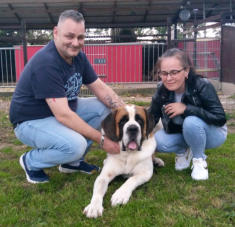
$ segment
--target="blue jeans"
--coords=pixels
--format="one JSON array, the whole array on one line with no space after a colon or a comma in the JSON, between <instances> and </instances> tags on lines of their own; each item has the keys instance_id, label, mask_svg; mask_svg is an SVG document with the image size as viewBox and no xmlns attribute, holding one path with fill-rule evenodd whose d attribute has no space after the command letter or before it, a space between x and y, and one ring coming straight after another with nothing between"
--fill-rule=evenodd
<instances>
[{"instance_id":1,"label":"blue jeans","mask_svg":"<svg viewBox=\"0 0 235 227\"><path fill-rule=\"evenodd\" d=\"M206 160L205 149L213 148L217 147L221 145L225 142L227 135L227 131L226 127L218 127L213 125L209 125L199 118L195 116L189 116L184 119L183 126L182 135L181 133L171 134L166 133L163 128L155 133L155 138L157 142L157 151L162 152L181 154L185 152L187 148L190 148L193 154L193 158L202 158Z\"/></svg>"},{"instance_id":2,"label":"blue jeans","mask_svg":"<svg viewBox=\"0 0 235 227\"><path fill-rule=\"evenodd\" d=\"M83 159L93 141L87 139L82 135L58 122L55 117L53 116L42 119L26 121L17 126L14 131L17 138L23 143L34 148L26 154L26 164L30 170L37 170L54 166L61 164L74 162ZM78 98L78 103L76 113L92 127L99 130L101 125L102 120L106 117L110 110L103 104L94 97L90 98Z\"/></svg>"}]
</instances>

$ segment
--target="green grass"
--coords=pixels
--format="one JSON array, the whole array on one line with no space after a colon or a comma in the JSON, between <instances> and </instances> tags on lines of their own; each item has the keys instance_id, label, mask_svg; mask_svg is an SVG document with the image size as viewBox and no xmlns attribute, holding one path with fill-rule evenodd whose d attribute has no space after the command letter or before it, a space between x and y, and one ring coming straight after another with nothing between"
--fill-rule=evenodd
<instances>
[{"instance_id":1,"label":"green grass","mask_svg":"<svg viewBox=\"0 0 235 227\"><path fill-rule=\"evenodd\" d=\"M139 101L133 100L135 101L129 101L126 103L130 104L134 104L140 106L146 107L150 105L150 102L144 101Z\"/></svg>"},{"instance_id":2,"label":"green grass","mask_svg":"<svg viewBox=\"0 0 235 227\"><path fill-rule=\"evenodd\" d=\"M235 119L235 112L231 112L233 113L226 113L226 119L228 120Z\"/></svg>"},{"instance_id":3,"label":"green grass","mask_svg":"<svg viewBox=\"0 0 235 227\"><path fill-rule=\"evenodd\" d=\"M50 182L46 184L36 185L31 184L26 181L24 173L20 166L18 161L21 154L29 150L29 148L21 144L14 136L11 126L5 113L0 113L0 131L1 135L0 156L0 226L119 226L135 226L139 227L144 226L191 226L199 227L210 226L225 226L235 226L235 134L229 134L227 141L221 147L207 151L209 170L209 180L205 181L193 181L190 176L190 169L179 172L174 171L174 154L159 154L158 156L164 160L166 165L164 168L156 169L152 178L149 182L139 187L133 194L128 204L124 206L112 207L110 203L111 196L117 188L121 186L125 180L121 177L116 178L110 185L104 199L104 212L103 216L97 219L88 219L82 213L83 209L90 201L92 194L93 185L97 175L90 176L81 173L65 174L61 174L56 167L45 170L50 177ZM105 154L95 143L87 156L87 161L102 166L103 159L105 158Z\"/></svg>"},{"instance_id":4,"label":"green grass","mask_svg":"<svg viewBox=\"0 0 235 227\"><path fill-rule=\"evenodd\" d=\"M124 96L128 96L126 97L138 95L145 97L150 97L148 96L152 97L152 96L155 92L156 88L142 88L132 89L128 88L130 89L115 89L117 90L113 89L118 93L118 95Z\"/></svg>"},{"instance_id":5,"label":"green grass","mask_svg":"<svg viewBox=\"0 0 235 227\"><path fill-rule=\"evenodd\" d=\"M235 99L235 94L229 97L231 99Z\"/></svg>"}]
</instances>

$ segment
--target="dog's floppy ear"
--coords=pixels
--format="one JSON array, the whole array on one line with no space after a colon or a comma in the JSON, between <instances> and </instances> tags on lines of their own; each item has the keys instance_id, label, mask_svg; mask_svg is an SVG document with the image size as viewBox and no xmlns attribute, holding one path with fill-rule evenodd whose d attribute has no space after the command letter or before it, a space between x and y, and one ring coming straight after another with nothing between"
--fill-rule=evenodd
<instances>
[{"instance_id":1,"label":"dog's floppy ear","mask_svg":"<svg viewBox=\"0 0 235 227\"><path fill-rule=\"evenodd\" d=\"M147 120L146 125L147 123L146 128L146 135L148 138L148 136L153 130L155 126L155 122L153 114L152 114L148 111L145 109L146 118Z\"/></svg>"},{"instance_id":2,"label":"dog's floppy ear","mask_svg":"<svg viewBox=\"0 0 235 227\"><path fill-rule=\"evenodd\" d=\"M106 136L111 140L114 141L118 141L118 138L116 134L116 122L115 118L116 116L117 110L116 110L112 112L108 115L106 117L102 122L101 124Z\"/></svg>"}]
</instances>

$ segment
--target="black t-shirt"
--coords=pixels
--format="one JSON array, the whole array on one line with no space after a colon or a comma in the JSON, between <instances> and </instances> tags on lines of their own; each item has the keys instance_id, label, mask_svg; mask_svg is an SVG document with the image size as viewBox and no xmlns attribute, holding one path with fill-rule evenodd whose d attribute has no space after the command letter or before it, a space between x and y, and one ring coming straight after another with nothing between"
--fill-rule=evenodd
<instances>
[{"instance_id":1,"label":"black t-shirt","mask_svg":"<svg viewBox=\"0 0 235 227\"><path fill-rule=\"evenodd\" d=\"M74 57L72 65L69 65L59 54L55 46L54 41L50 41L49 43L35 54L26 65L21 75L12 98L10 109L10 121L14 124L29 120L40 119L51 116L53 115L45 100L47 98L58 98L67 97L70 108L75 111L77 103L77 97L79 94L82 84L89 84L93 82L98 78L84 53L80 52L76 57Z\"/></svg>"}]
</instances>

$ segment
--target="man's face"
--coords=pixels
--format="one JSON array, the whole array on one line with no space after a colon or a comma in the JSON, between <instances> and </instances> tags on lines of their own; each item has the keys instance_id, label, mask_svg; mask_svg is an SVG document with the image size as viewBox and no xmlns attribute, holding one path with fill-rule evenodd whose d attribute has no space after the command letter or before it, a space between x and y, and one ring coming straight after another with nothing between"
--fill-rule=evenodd
<instances>
[{"instance_id":1,"label":"man's face","mask_svg":"<svg viewBox=\"0 0 235 227\"><path fill-rule=\"evenodd\" d=\"M78 54L83 47L84 46L85 32L85 25L83 21L79 22L76 22L69 18L64 21L54 28L53 32L55 44L58 51L62 58L63 58L68 62L72 61L73 57L78 55Z\"/></svg>"}]
</instances>

